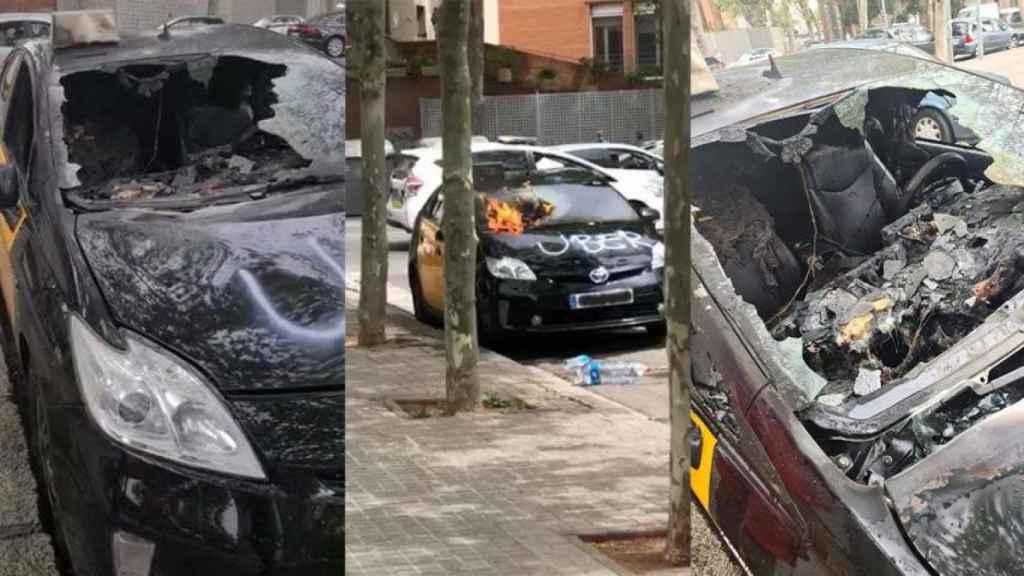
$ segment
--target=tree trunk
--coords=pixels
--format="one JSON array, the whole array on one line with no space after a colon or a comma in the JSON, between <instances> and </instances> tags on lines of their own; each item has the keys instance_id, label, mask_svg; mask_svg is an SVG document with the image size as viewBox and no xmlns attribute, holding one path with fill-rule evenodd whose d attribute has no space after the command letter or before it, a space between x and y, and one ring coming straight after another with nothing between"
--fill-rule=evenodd
<instances>
[{"instance_id":1,"label":"tree trunk","mask_svg":"<svg viewBox=\"0 0 1024 576\"><path fill-rule=\"evenodd\" d=\"M470 78L468 59L469 0L445 0L440 6L438 38L442 90L443 204L442 228L445 238L445 329L447 410L449 414L474 408L478 402L479 388L477 369L478 356L475 285L477 245L475 217L475 202L472 183Z\"/></svg>"},{"instance_id":2,"label":"tree trunk","mask_svg":"<svg viewBox=\"0 0 1024 576\"><path fill-rule=\"evenodd\" d=\"M951 37L951 26L950 22L951 12L950 0L935 0L933 3L935 12L933 17L934 25L933 30L935 54L938 58L944 62L952 64L953 60Z\"/></svg>"},{"instance_id":3,"label":"tree trunk","mask_svg":"<svg viewBox=\"0 0 1024 576\"><path fill-rule=\"evenodd\" d=\"M824 42L833 42L833 30L831 24L831 12L829 8L828 0L819 0L818 9L820 20L820 26Z\"/></svg>"},{"instance_id":4,"label":"tree trunk","mask_svg":"<svg viewBox=\"0 0 1024 576\"><path fill-rule=\"evenodd\" d=\"M667 349L670 372L670 505L666 557L673 566L689 565L690 557L690 513L689 448L687 438L690 422L688 334L690 293L690 193L688 183L688 169L690 145L690 85L691 47L689 20L691 3L687 0L665 0L663 8L665 43L664 103L666 123L664 143L665 156L664 231L665 257L664 282L668 336Z\"/></svg>"},{"instance_id":5,"label":"tree trunk","mask_svg":"<svg viewBox=\"0 0 1024 576\"><path fill-rule=\"evenodd\" d=\"M868 0L858 0L857 4L858 10L858 21L859 31L862 35L869 26Z\"/></svg>"},{"instance_id":6,"label":"tree trunk","mask_svg":"<svg viewBox=\"0 0 1024 576\"><path fill-rule=\"evenodd\" d=\"M698 0L691 0L691 13L690 28L692 36L694 37L698 48L705 57L717 56L713 50L711 50L704 32L704 23ZM663 59L666 57L663 53Z\"/></svg>"},{"instance_id":7,"label":"tree trunk","mask_svg":"<svg viewBox=\"0 0 1024 576\"><path fill-rule=\"evenodd\" d=\"M362 163L362 192L364 211L362 217L361 260L361 284L358 314L358 345L373 346L385 341L385 321L388 268L388 246L386 216L386 204L389 182L386 172L385 143L385 103L386 69L384 41L384 15L381 3L373 1L349 2L348 28L353 31L353 59L360 87L360 128Z\"/></svg>"},{"instance_id":8,"label":"tree trunk","mask_svg":"<svg viewBox=\"0 0 1024 576\"><path fill-rule=\"evenodd\" d=\"M484 38L484 11L483 0L471 0L470 11L468 50L469 68L471 83L472 134L483 135L484 87L485 58L486 50Z\"/></svg>"}]
</instances>

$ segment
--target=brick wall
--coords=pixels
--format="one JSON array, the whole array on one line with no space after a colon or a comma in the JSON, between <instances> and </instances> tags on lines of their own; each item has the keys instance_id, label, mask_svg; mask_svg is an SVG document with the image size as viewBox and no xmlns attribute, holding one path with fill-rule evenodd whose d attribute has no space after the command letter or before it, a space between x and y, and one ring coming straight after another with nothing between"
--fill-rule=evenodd
<instances>
[{"instance_id":1,"label":"brick wall","mask_svg":"<svg viewBox=\"0 0 1024 576\"><path fill-rule=\"evenodd\" d=\"M27 12L52 11L56 9L56 0L2 0L0 3L1 6L0 11L5 12Z\"/></svg>"},{"instance_id":2,"label":"brick wall","mask_svg":"<svg viewBox=\"0 0 1024 576\"><path fill-rule=\"evenodd\" d=\"M498 2L501 44L531 52L550 55L576 62L583 58L591 58L593 54L591 34L591 6L598 2L584 0L517 0ZM623 47L625 68L628 73L635 67L635 39L632 0L623 0Z\"/></svg>"}]
</instances>

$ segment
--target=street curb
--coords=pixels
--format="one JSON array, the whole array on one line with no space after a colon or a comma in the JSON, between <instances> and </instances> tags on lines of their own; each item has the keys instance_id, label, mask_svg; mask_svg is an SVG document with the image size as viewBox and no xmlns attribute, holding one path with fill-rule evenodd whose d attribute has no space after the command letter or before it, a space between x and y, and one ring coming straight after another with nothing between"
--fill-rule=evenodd
<instances>
[{"instance_id":1,"label":"street curb","mask_svg":"<svg viewBox=\"0 0 1024 576\"><path fill-rule=\"evenodd\" d=\"M525 371L533 375L537 385L563 398L579 401L585 405L602 404L614 406L653 422L663 425L668 426L668 422L648 415L632 407L594 392L585 387L577 386L558 376L541 368L520 363L513 359L489 349L481 348L481 352L485 352L516 365ZM401 312L415 321L413 317L412 298L410 292L389 282L387 286L388 296L388 306ZM354 294L356 303L361 289L360 275L352 273L346 273L345 280L346 284L345 290Z\"/></svg>"}]
</instances>

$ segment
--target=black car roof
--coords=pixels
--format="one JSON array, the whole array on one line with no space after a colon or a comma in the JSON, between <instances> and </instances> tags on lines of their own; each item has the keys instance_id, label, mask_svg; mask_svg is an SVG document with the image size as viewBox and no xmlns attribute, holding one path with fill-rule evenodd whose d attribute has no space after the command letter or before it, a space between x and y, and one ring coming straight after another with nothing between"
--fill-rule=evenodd
<instances>
[{"instance_id":1,"label":"black car roof","mask_svg":"<svg viewBox=\"0 0 1024 576\"><path fill-rule=\"evenodd\" d=\"M170 29L169 38L163 40L157 31L142 33L125 33L118 44L97 45L59 49L54 51L53 64L63 73L99 68L110 63L168 57L227 52L235 53L249 51L276 51L287 50L309 52L308 48L292 39L272 31L241 24L216 24L193 30Z\"/></svg>"}]
</instances>

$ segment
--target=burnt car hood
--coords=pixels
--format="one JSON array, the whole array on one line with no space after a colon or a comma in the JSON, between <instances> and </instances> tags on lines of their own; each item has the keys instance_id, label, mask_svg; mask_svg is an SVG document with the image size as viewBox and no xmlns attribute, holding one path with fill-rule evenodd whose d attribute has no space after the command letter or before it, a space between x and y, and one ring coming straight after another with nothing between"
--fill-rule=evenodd
<instances>
[{"instance_id":1,"label":"burnt car hood","mask_svg":"<svg viewBox=\"0 0 1024 576\"><path fill-rule=\"evenodd\" d=\"M333 192L290 194L242 204L206 208L189 213L128 209L79 215L75 233L114 318L121 325L155 341L195 364L224 392L279 391L342 389L344 375L343 222L338 193Z\"/></svg>"},{"instance_id":2,"label":"burnt car hood","mask_svg":"<svg viewBox=\"0 0 1024 576\"><path fill-rule=\"evenodd\" d=\"M485 255L493 258L510 257L523 261L539 276L553 276L585 274L602 265L612 274L649 267L652 259L652 249L659 241L644 223L625 222L571 226L560 226L526 231L521 234L482 232L480 236L481 249Z\"/></svg>"},{"instance_id":3,"label":"burnt car hood","mask_svg":"<svg viewBox=\"0 0 1024 576\"><path fill-rule=\"evenodd\" d=\"M913 544L930 565L943 576L972 575L996 576L1020 574L1020 552L1024 546L1024 441L1020 431L1024 425L1024 402L1018 402L978 423L920 462L887 481L886 486L898 516Z\"/></svg>"}]
</instances>

